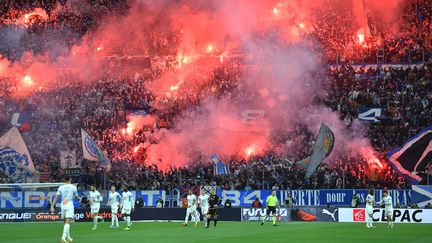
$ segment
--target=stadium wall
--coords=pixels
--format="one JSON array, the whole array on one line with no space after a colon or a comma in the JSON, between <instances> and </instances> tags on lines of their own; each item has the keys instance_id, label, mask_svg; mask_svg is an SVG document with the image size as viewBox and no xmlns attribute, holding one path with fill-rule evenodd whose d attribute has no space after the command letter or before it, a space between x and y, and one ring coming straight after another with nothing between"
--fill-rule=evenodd
<instances>
[{"instance_id":1,"label":"stadium wall","mask_svg":"<svg viewBox=\"0 0 432 243\"><path fill-rule=\"evenodd\" d=\"M294 202L294 206L300 207L305 206L335 206L337 207L350 206L353 195L358 195L360 199L360 204L365 204L365 200L368 190L366 189L326 189L322 190L291 190L277 191L277 196L282 205L290 193ZM55 195L55 191L11 191L7 192L0 192L0 208L47 208L48 201L52 201ZM271 194L271 190L217 190L218 195L221 197L223 202L229 198L233 207L250 207L257 196L264 205L265 198ZM167 194L174 194L163 190L152 190L150 191L132 191L137 199L139 197L143 198L144 206L151 207L156 206L157 197L161 197L165 201L169 200ZM389 193L392 197L395 205L407 205L411 203L411 190L390 190ZM383 190L375 190L375 201L381 201ZM101 191L107 201L107 193ZM80 192L79 195L87 195L87 192ZM81 206L75 200L75 207ZM173 197L170 200L178 200ZM177 201L175 205L181 205Z\"/></svg>"},{"instance_id":2,"label":"stadium wall","mask_svg":"<svg viewBox=\"0 0 432 243\"><path fill-rule=\"evenodd\" d=\"M321 207L295 207L293 208L282 208L278 209L278 221L337 221L337 209L333 209ZM32 222L55 221L61 221L61 216L58 207L55 214L51 214L48 209L23 209L12 209L0 210L0 222ZM142 220L159 221L180 221L184 220L186 208L136 208L132 214L132 220L138 221ZM266 210L259 208L220 208L218 211L219 220L224 221L261 221L266 214ZM76 208L74 218L76 222L81 222L92 221L90 210L85 208ZM111 220L111 212L110 208L101 208L99 215L106 220ZM120 214L118 216L121 220L124 216ZM201 222L203 219L200 214Z\"/></svg>"},{"instance_id":3,"label":"stadium wall","mask_svg":"<svg viewBox=\"0 0 432 243\"><path fill-rule=\"evenodd\" d=\"M0 209L0 222L32 222L55 221L61 221L61 217L58 207L55 214L51 214L48 209L21 209ZM182 208L137 208L132 213L132 220L137 221L143 220L162 221L183 221L185 217L186 209ZM240 221L241 208L221 208L218 212L220 221ZM92 221L90 210L85 208L76 208L74 220L77 222L81 222ZM111 219L111 208L101 208L99 215L103 217L106 221ZM123 218L123 214L118 214L119 219Z\"/></svg>"},{"instance_id":4,"label":"stadium wall","mask_svg":"<svg viewBox=\"0 0 432 243\"><path fill-rule=\"evenodd\" d=\"M339 208L317 207L295 207L291 208L282 208L277 210L277 220L284 222L300 221L343 222L365 222L366 218L365 208ZM62 221L58 211L53 215L46 209L0 209L0 222L33 222ZM137 221L145 220L152 221L183 221L185 215L186 209L182 208L137 208L132 214L132 220ZM220 221L247 221L256 222L261 221L266 214L266 209L257 208L220 208L218 212ZM394 221L397 223L432 223L432 209L394 209ZM84 208L76 208L74 218L76 222L84 222L91 221L91 215L89 210ZM386 222L383 209L375 208L373 216L374 222ZM111 211L107 208L102 208L99 215L109 222L111 218ZM118 214L119 218L122 219L124 215Z\"/></svg>"}]
</instances>

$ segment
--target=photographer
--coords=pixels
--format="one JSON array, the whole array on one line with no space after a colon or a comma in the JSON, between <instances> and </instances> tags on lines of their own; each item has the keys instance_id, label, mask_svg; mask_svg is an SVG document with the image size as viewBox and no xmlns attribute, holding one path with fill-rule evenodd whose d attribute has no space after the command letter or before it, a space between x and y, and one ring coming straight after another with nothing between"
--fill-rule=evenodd
<instances>
[{"instance_id":1,"label":"photographer","mask_svg":"<svg viewBox=\"0 0 432 243\"><path fill-rule=\"evenodd\" d=\"M160 198L162 197L158 197L158 198L156 202L156 208L163 208L164 206L164 201Z\"/></svg>"},{"instance_id":2,"label":"photographer","mask_svg":"<svg viewBox=\"0 0 432 243\"><path fill-rule=\"evenodd\" d=\"M135 208L142 208L144 206L144 202L142 198L143 197L138 197L135 202Z\"/></svg>"}]
</instances>

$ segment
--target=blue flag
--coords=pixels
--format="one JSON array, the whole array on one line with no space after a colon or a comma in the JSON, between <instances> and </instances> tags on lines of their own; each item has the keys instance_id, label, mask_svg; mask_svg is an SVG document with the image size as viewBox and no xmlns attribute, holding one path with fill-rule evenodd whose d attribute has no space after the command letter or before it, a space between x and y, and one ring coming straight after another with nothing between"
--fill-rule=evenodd
<instances>
[{"instance_id":1,"label":"blue flag","mask_svg":"<svg viewBox=\"0 0 432 243\"><path fill-rule=\"evenodd\" d=\"M412 198L412 203L418 204L418 206L422 208L426 206L428 203L431 204L432 204L432 186L426 185L412 185L412 193L411 200Z\"/></svg>"},{"instance_id":2,"label":"blue flag","mask_svg":"<svg viewBox=\"0 0 432 243\"><path fill-rule=\"evenodd\" d=\"M218 158L216 154L212 154L214 155L211 155L211 160L215 163L214 168L214 175L229 175L230 173L229 168L220 160Z\"/></svg>"},{"instance_id":3,"label":"blue flag","mask_svg":"<svg viewBox=\"0 0 432 243\"><path fill-rule=\"evenodd\" d=\"M27 132L32 129L31 128L30 121L32 117L32 111L28 110L24 110L24 111L17 112L12 115L11 124L14 126L18 127L21 132Z\"/></svg>"}]
</instances>

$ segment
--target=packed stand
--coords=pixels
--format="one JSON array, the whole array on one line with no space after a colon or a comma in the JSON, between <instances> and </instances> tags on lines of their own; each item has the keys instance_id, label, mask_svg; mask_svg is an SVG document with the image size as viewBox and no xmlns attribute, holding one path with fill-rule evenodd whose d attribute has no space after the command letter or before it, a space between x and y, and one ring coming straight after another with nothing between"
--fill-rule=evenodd
<instances>
[{"instance_id":1,"label":"packed stand","mask_svg":"<svg viewBox=\"0 0 432 243\"><path fill-rule=\"evenodd\" d=\"M30 130L23 133L36 168L39 172L47 174L50 181L59 181L64 172L59 166L59 151L70 150L77 152L77 159L82 169L80 185L84 187L90 184L128 184L132 188L142 189L175 188L202 185L214 185L229 189L287 189L310 188L363 188L372 185L378 188L408 188L407 184L386 163L382 169L371 168L363 157L331 158L319 168L308 185L303 180L305 172L293 163L310 155L314 135L299 123L296 129L288 134L276 134L272 141L292 140L290 157L278 156L273 150L262 156L245 159L233 158L224 158L229 167L231 176L215 176L212 162L207 158L197 158L193 166L186 168L172 168L163 172L155 165L145 164L145 153L140 149L134 150L138 144L159 142L145 136L145 132L151 132L162 128L171 129L178 114L190 108L199 109L200 101L206 97L242 96L246 99L253 99L249 94L242 94L239 88L243 71L240 60L232 60L210 72L210 81L203 85L198 82L182 87L184 96L176 97L164 96L156 99L146 87L161 75L158 70L150 70L133 79L134 70L123 77L108 77L97 81L84 83L68 81L60 88L49 91L40 90L25 97L11 97L15 87L0 76L0 121L2 134L8 130L11 114L17 110L29 110L33 112ZM330 93L316 101L339 112L346 125L350 126L357 115L358 108L362 106L374 106L385 107L385 120L380 124L370 125L368 135L375 149L382 152L380 160L385 162L385 152L401 144L432 122L431 106L432 98L432 65L412 68L364 69L346 65L328 70L322 83ZM309 32L303 34L310 37L312 47L325 51L324 61L349 63L376 62L377 43L382 43L386 52L385 62L410 63L429 59L431 49L430 42L431 7L427 1L415 1L414 5L408 3L406 14L401 17L403 34L397 38L386 32L368 38L360 46L355 36L349 33L352 23L342 16L327 16ZM87 1L93 6L92 10L71 8L65 1L57 1L16 1L11 5L2 5L0 37L12 28L29 28L11 23L23 9L43 8L50 17L57 3L65 6L56 15L56 19L40 20L34 19L27 36L14 45L1 45L0 52L7 60L16 61L26 52L41 53L46 51L43 40L49 37L64 40L62 47L54 50L67 50L79 41L84 34L96 28L101 18L110 11L120 14L127 8L127 1ZM96 163L83 160L81 154L81 128L85 129L107 153L112 163L112 169L106 174ZM125 139L122 131L127 125L127 112L134 109L140 109L157 118L155 122L139 131L130 139ZM149 36L150 47L148 54L162 56L175 54L177 34L165 35L155 32ZM156 103L171 107L161 112L154 107ZM63 53L52 53L53 60ZM1 183L9 180L0 175ZM124 51L126 47L111 47ZM415 27L417 31L407 31ZM417 4L423 4L420 9Z\"/></svg>"}]
</instances>

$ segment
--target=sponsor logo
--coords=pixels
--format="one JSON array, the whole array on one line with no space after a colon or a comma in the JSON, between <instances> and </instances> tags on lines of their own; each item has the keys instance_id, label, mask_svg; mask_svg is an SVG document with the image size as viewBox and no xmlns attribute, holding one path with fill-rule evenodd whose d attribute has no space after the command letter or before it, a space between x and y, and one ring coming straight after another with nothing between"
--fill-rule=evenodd
<instances>
[{"instance_id":1,"label":"sponsor logo","mask_svg":"<svg viewBox=\"0 0 432 243\"><path fill-rule=\"evenodd\" d=\"M34 219L37 221L57 221L61 219L60 215L58 214L42 213L36 213Z\"/></svg>"},{"instance_id":2,"label":"sponsor logo","mask_svg":"<svg viewBox=\"0 0 432 243\"><path fill-rule=\"evenodd\" d=\"M101 212L103 213L99 213L98 216L100 216L104 218L105 219L111 219L112 217L112 213L108 212ZM84 216L84 214L82 214L82 218L89 219L93 218L91 216L91 212L86 212ZM119 219L123 218L123 214L119 213L118 212L117 216Z\"/></svg>"},{"instance_id":3,"label":"sponsor logo","mask_svg":"<svg viewBox=\"0 0 432 243\"><path fill-rule=\"evenodd\" d=\"M412 222L417 223L421 223L423 220L422 216L423 210L420 209L416 210L406 210L408 209L403 210L395 209L393 213L393 221L403 223L410 223ZM387 215L385 215L385 210L375 209L373 211L373 221L377 222L378 221L386 221L387 219Z\"/></svg>"},{"instance_id":4,"label":"sponsor logo","mask_svg":"<svg viewBox=\"0 0 432 243\"><path fill-rule=\"evenodd\" d=\"M267 210L265 209L243 209L243 215L254 216L265 216L267 214ZM282 216L288 216L287 210L283 208L279 209L276 209L277 215Z\"/></svg>"},{"instance_id":5,"label":"sponsor logo","mask_svg":"<svg viewBox=\"0 0 432 243\"><path fill-rule=\"evenodd\" d=\"M353 221L356 222L364 222L366 219L366 214L365 209L353 209Z\"/></svg>"},{"instance_id":6,"label":"sponsor logo","mask_svg":"<svg viewBox=\"0 0 432 243\"><path fill-rule=\"evenodd\" d=\"M32 216L32 213L0 213L0 220L31 220Z\"/></svg>"},{"instance_id":7,"label":"sponsor logo","mask_svg":"<svg viewBox=\"0 0 432 243\"><path fill-rule=\"evenodd\" d=\"M324 209L323 208L322 213L328 215L332 217L333 221L336 221L335 215L338 209L335 209L333 213L326 209Z\"/></svg>"},{"instance_id":8,"label":"sponsor logo","mask_svg":"<svg viewBox=\"0 0 432 243\"><path fill-rule=\"evenodd\" d=\"M265 209L258 209L252 208L254 209L242 209L242 216L243 220L250 221L259 221L263 219L267 214L267 210ZM280 221L284 216L284 218L288 217L288 213L286 209L285 208L281 208L276 210L277 220L279 220ZM270 215L269 220L272 220L273 216L271 216Z\"/></svg>"},{"instance_id":9,"label":"sponsor logo","mask_svg":"<svg viewBox=\"0 0 432 243\"><path fill-rule=\"evenodd\" d=\"M75 213L74 217L75 221L77 221L81 219L84 219L85 216L84 213Z\"/></svg>"}]
</instances>

